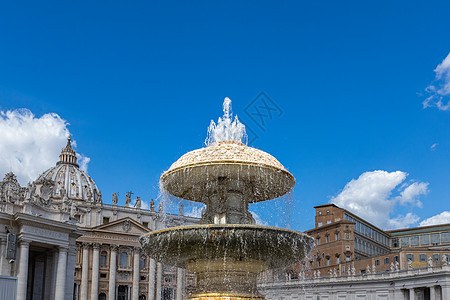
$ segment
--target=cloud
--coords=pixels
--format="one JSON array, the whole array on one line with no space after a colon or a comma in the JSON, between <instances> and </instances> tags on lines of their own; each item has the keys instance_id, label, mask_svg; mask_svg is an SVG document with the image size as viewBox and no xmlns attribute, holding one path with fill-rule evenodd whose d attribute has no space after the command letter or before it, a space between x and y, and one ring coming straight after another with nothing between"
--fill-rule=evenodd
<instances>
[{"instance_id":1,"label":"cloud","mask_svg":"<svg viewBox=\"0 0 450 300\"><path fill-rule=\"evenodd\" d=\"M442 111L450 111L450 52L445 59L438 65L434 71L436 74L435 79L425 90L429 95L423 102L423 108L435 107Z\"/></svg>"},{"instance_id":2,"label":"cloud","mask_svg":"<svg viewBox=\"0 0 450 300\"><path fill-rule=\"evenodd\" d=\"M381 170L362 173L358 179L352 179L339 194L331 199L331 202L354 213L381 228L398 228L405 225L409 226L418 221L412 214L404 216L399 216L390 220L390 216L398 204L403 205L422 206L418 198L428 192L428 183L418 182L414 182L410 184L404 182L408 174L401 171L389 172ZM391 195L396 192L397 196Z\"/></svg>"},{"instance_id":3,"label":"cloud","mask_svg":"<svg viewBox=\"0 0 450 300\"><path fill-rule=\"evenodd\" d=\"M429 226L434 225L445 224L450 223L450 211L443 211L443 212L437 215L431 217L427 219L420 222L420 226Z\"/></svg>"},{"instance_id":4,"label":"cloud","mask_svg":"<svg viewBox=\"0 0 450 300\"><path fill-rule=\"evenodd\" d=\"M17 109L19 110L0 111L0 180L6 172L11 171L16 174L19 181L22 186L29 182L34 180L44 171L55 164L58 160L61 149L65 146L67 139L70 133L67 127L69 124L57 114L53 113L44 114L42 117L36 117L29 109ZM86 169L90 158L81 155L81 166Z\"/></svg>"},{"instance_id":5,"label":"cloud","mask_svg":"<svg viewBox=\"0 0 450 300\"><path fill-rule=\"evenodd\" d=\"M439 144L440 143L434 143L430 148L431 151L435 151L437 147Z\"/></svg>"},{"instance_id":6,"label":"cloud","mask_svg":"<svg viewBox=\"0 0 450 300\"><path fill-rule=\"evenodd\" d=\"M395 229L402 228L407 228L414 224L418 222L420 218L416 215L412 213L407 213L405 216L399 215L395 218L389 219L388 222L388 227L391 228Z\"/></svg>"},{"instance_id":7,"label":"cloud","mask_svg":"<svg viewBox=\"0 0 450 300\"><path fill-rule=\"evenodd\" d=\"M421 182L415 182L405 188L400 194L399 200L402 205L410 204L415 205L419 207L422 207L422 202L417 198L421 195L425 195L428 193L428 189L429 183Z\"/></svg>"}]
</instances>

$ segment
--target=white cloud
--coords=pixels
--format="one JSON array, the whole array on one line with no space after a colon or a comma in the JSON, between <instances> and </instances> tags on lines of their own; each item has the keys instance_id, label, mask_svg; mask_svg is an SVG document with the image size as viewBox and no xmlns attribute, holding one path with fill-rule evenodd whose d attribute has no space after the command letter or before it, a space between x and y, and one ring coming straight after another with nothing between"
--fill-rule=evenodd
<instances>
[{"instance_id":1,"label":"white cloud","mask_svg":"<svg viewBox=\"0 0 450 300\"><path fill-rule=\"evenodd\" d=\"M427 219L420 222L420 226L428 226L441 224L445 224L450 223L450 211L445 211L437 215L431 217Z\"/></svg>"},{"instance_id":2,"label":"white cloud","mask_svg":"<svg viewBox=\"0 0 450 300\"><path fill-rule=\"evenodd\" d=\"M34 180L44 171L55 164L58 160L61 149L65 146L67 139L70 133L67 127L69 124L58 115L54 113L49 113L37 118L28 108L8 111L0 111L0 180L6 172L11 171L16 174L19 181L23 187L27 183ZM81 155L81 164L83 168L87 169L89 158Z\"/></svg>"},{"instance_id":3,"label":"white cloud","mask_svg":"<svg viewBox=\"0 0 450 300\"><path fill-rule=\"evenodd\" d=\"M399 215L396 217L388 220L388 228L398 229L399 228L407 228L415 224L419 221L420 218L416 215L412 213L407 213L405 216Z\"/></svg>"},{"instance_id":4,"label":"white cloud","mask_svg":"<svg viewBox=\"0 0 450 300\"><path fill-rule=\"evenodd\" d=\"M443 111L449 111L450 109L450 52L445 59L438 65L434 71L436 73L435 80L426 88L426 92L430 95L423 101L423 108L431 107L435 107Z\"/></svg>"},{"instance_id":5,"label":"white cloud","mask_svg":"<svg viewBox=\"0 0 450 300\"><path fill-rule=\"evenodd\" d=\"M421 203L418 198L428 192L428 183L418 182L414 182L410 184L403 183L408 175L407 173L401 171L389 172L381 170L362 173L358 179L352 179L339 194L331 199L331 202L354 213L381 228L398 228L405 225L409 226L418 221L411 213L405 216L398 216L393 219L389 219L397 204L421 206ZM393 192L399 192L398 196L392 196Z\"/></svg>"},{"instance_id":6,"label":"white cloud","mask_svg":"<svg viewBox=\"0 0 450 300\"><path fill-rule=\"evenodd\" d=\"M421 182L415 182L405 188L400 194L399 200L402 205L410 204L415 205L419 207L422 207L422 202L417 198L421 195L425 195L428 193L428 189L429 183Z\"/></svg>"},{"instance_id":7,"label":"white cloud","mask_svg":"<svg viewBox=\"0 0 450 300\"><path fill-rule=\"evenodd\" d=\"M434 143L430 148L431 151L435 151L437 147L439 144L440 143Z\"/></svg>"}]
</instances>

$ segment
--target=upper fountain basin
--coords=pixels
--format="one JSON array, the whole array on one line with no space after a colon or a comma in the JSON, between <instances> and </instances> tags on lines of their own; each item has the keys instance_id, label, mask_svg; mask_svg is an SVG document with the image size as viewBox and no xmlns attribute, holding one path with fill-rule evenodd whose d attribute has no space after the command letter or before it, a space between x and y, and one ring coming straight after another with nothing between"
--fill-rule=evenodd
<instances>
[{"instance_id":1,"label":"upper fountain basin","mask_svg":"<svg viewBox=\"0 0 450 300\"><path fill-rule=\"evenodd\" d=\"M289 266L303 259L311 249L313 245L312 238L303 233L291 230L266 226L235 224L207 225L197 225L183 226L159 230L144 235L140 238L140 242L146 252L151 257L162 263L183 268L197 261L236 261L248 262L255 261L263 262L267 268L276 268Z\"/></svg>"},{"instance_id":2,"label":"upper fountain basin","mask_svg":"<svg viewBox=\"0 0 450 300\"><path fill-rule=\"evenodd\" d=\"M161 177L161 182L164 189L177 197L194 201L205 202L204 196L208 194L208 188L215 184L219 178L242 182L245 186L249 197L248 202L258 202L273 199L281 196L290 191L295 184L295 179L276 158L266 152L247 146L242 143L233 141L222 141L214 143L207 147L191 151L185 154L174 163Z\"/></svg>"}]
</instances>

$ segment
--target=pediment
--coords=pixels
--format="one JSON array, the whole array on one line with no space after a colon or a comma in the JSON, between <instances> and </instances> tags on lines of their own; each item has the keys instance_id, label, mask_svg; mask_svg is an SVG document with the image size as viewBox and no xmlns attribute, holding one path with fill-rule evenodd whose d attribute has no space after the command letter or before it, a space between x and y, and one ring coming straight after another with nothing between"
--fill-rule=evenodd
<instances>
[{"instance_id":1,"label":"pediment","mask_svg":"<svg viewBox=\"0 0 450 300\"><path fill-rule=\"evenodd\" d=\"M136 234L141 235L143 234L151 231L150 229L146 227L134 220L128 217L127 217L112 222L94 227L93 230L96 231L114 232L119 233Z\"/></svg>"}]
</instances>

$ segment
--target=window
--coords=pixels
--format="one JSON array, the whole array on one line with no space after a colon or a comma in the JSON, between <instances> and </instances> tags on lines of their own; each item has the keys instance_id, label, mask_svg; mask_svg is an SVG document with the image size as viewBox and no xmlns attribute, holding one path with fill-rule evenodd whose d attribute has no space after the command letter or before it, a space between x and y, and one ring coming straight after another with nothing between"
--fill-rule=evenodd
<instances>
[{"instance_id":1,"label":"window","mask_svg":"<svg viewBox=\"0 0 450 300\"><path fill-rule=\"evenodd\" d=\"M399 262L399 256L394 256L394 262Z\"/></svg>"},{"instance_id":2,"label":"window","mask_svg":"<svg viewBox=\"0 0 450 300\"><path fill-rule=\"evenodd\" d=\"M375 265L378 266L380 265L380 260L378 259L375 260Z\"/></svg>"},{"instance_id":3,"label":"window","mask_svg":"<svg viewBox=\"0 0 450 300\"><path fill-rule=\"evenodd\" d=\"M346 239L350 239L350 234L348 233L346 233Z\"/></svg>"},{"instance_id":4,"label":"window","mask_svg":"<svg viewBox=\"0 0 450 300\"><path fill-rule=\"evenodd\" d=\"M146 259L145 257L141 257L140 262L140 269L145 269L146 265Z\"/></svg>"},{"instance_id":5,"label":"window","mask_svg":"<svg viewBox=\"0 0 450 300\"><path fill-rule=\"evenodd\" d=\"M174 298L174 289L172 288L164 287L161 292L162 292L161 299L164 300L173 300Z\"/></svg>"},{"instance_id":6,"label":"window","mask_svg":"<svg viewBox=\"0 0 450 300\"><path fill-rule=\"evenodd\" d=\"M339 264L340 263L340 259L339 255L336 259L336 263Z\"/></svg>"},{"instance_id":7,"label":"window","mask_svg":"<svg viewBox=\"0 0 450 300\"><path fill-rule=\"evenodd\" d=\"M393 238L391 241L391 245L394 249L395 248L399 247L399 239L397 238Z\"/></svg>"},{"instance_id":8,"label":"window","mask_svg":"<svg viewBox=\"0 0 450 300\"><path fill-rule=\"evenodd\" d=\"M319 258L318 263L318 267L322 266L321 265L321 260Z\"/></svg>"},{"instance_id":9,"label":"window","mask_svg":"<svg viewBox=\"0 0 450 300\"><path fill-rule=\"evenodd\" d=\"M120 267L126 268L128 265L128 256L127 252L121 252L120 257L120 261L119 263Z\"/></svg>"},{"instance_id":10,"label":"window","mask_svg":"<svg viewBox=\"0 0 450 300\"><path fill-rule=\"evenodd\" d=\"M343 266L342 269L342 273L345 273L345 266Z\"/></svg>"},{"instance_id":11,"label":"window","mask_svg":"<svg viewBox=\"0 0 450 300\"><path fill-rule=\"evenodd\" d=\"M144 281L145 279L146 281L146 276L140 276L140 280Z\"/></svg>"},{"instance_id":12,"label":"window","mask_svg":"<svg viewBox=\"0 0 450 300\"><path fill-rule=\"evenodd\" d=\"M143 222L143 226L148 228L149 226L149 222Z\"/></svg>"},{"instance_id":13,"label":"window","mask_svg":"<svg viewBox=\"0 0 450 300\"><path fill-rule=\"evenodd\" d=\"M103 217L103 224L108 224L110 222L110 218L108 217Z\"/></svg>"},{"instance_id":14,"label":"window","mask_svg":"<svg viewBox=\"0 0 450 300\"><path fill-rule=\"evenodd\" d=\"M351 257L350 256L346 256L346 261L349 262Z\"/></svg>"},{"instance_id":15,"label":"window","mask_svg":"<svg viewBox=\"0 0 450 300\"><path fill-rule=\"evenodd\" d=\"M327 209L326 214L329 215L330 213L329 209L328 211Z\"/></svg>"},{"instance_id":16,"label":"window","mask_svg":"<svg viewBox=\"0 0 450 300\"><path fill-rule=\"evenodd\" d=\"M106 300L106 294L105 293L101 293L98 295L98 299L101 300Z\"/></svg>"},{"instance_id":17,"label":"window","mask_svg":"<svg viewBox=\"0 0 450 300\"><path fill-rule=\"evenodd\" d=\"M440 240L439 234L431 234L431 243L433 244L437 244L441 241Z\"/></svg>"},{"instance_id":18,"label":"window","mask_svg":"<svg viewBox=\"0 0 450 300\"><path fill-rule=\"evenodd\" d=\"M409 237L402 237L401 240L401 246L404 247L409 247Z\"/></svg>"},{"instance_id":19,"label":"window","mask_svg":"<svg viewBox=\"0 0 450 300\"><path fill-rule=\"evenodd\" d=\"M414 261L414 255L412 254L407 254L406 256L406 260L409 261L409 260Z\"/></svg>"},{"instance_id":20,"label":"window","mask_svg":"<svg viewBox=\"0 0 450 300\"><path fill-rule=\"evenodd\" d=\"M429 235L422 235L420 236L421 244L422 245L428 245L429 243Z\"/></svg>"},{"instance_id":21,"label":"window","mask_svg":"<svg viewBox=\"0 0 450 300\"><path fill-rule=\"evenodd\" d=\"M317 238L316 241L317 241L317 245L320 245L320 238Z\"/></svg>"},{"instance_id":22,"label":"window","mask_svg":"<svg viewBox=\"0 0 450 300\"><path fill-rule=\"evenodd\" d=\"M410 240L411 246L415 246L419 245L419 236L412 236Z\"/></svg>"},{"instance_id":23,"label":"window","mask_svg":"<svg viewBox=\"0 0 450 300\"><path fill-rule=\"evenodd\" d=\"M327 263L328 267L330 264L330 260L331 259L327 258Z\"/></svg>"},{"instance_id":24,"label":"window","mask_svg":"<svg viewBox=\"0 0 450 300\"><path fill-rule=\"evenodd\" d=\"M438 254L433 254L433 261L435 262L439 262L440 260L440 255Z\"/></svg>"},{"instance_id":25,"label":"window","mask_svg":"<svg viewBox=\"0 0 450 300\"><path fill-rule=\"evenodd\" d=\"M319 216L322 215L322 212L320 211L318 212Z\"/></svg>"},{"instance_id":26,"label":"window","mask_svg":"<svg viewBox=\"0 0 450 300\"><path fill-rule=\"evenodd\" d=\"M385 257L387 258L384 258L384 264L389 264L389 257Z\"/></svg>"},{"instance_id":27,"label":"window","mask_svg":"<svg viewBox=\"0 0 450 300\"><path fill-rule=\"evenodd\" d=\"M339 240L339 233L337 233L339 232L335 233L335 239L336 241Z\"/></svg>"},{"instance_id":28,"label":"window","mask_svg":"<svg viewBox=\"0 0 450 300\"><path fill-rule=\"evenodd\" d=\"M107 273L100 273L100 278L107 278Z\"/></svg>"},{"instance_id":29,"label":"window","mask_svg":"<svg viewBox=\"0 0 450 300\"><path fill-rule=\"evenodd\" d=\"M320 227L324 224L322 222L318 222L318 227Z\"/></svg>"},{"instance_id":30,"label":"window","mask_svg":"<svg viewBox=\"0 0 450 300\"><path fill-rule=\"evenodd\" d=\"M331 224L331 220L327 220L326 224L327 222L327 224Z\"/></svg>"},{"instance_id":31,"label":"window","mask_svg":"<svg viewBox=\"0 0 450 300\"><path fill-rule=\"evenodd\" d=\"M326 243L329 243L329 236L327 234L326 239Z\"/></svg>"},{"instance_id":32,"label":"window","mask_svg":"<svg viewBox=\"0 0 450 300\"><path fill-rule=\"evenodd\" d=\"M427 257L426 254L420 254L419 257L419 261L422 262L426 262L427 261Z\"/></svg>"},{"instance_id":33,"label":"window","mask_svg":"<svg viewBox=\"0 0 450 300\"><path fill-rule=\"evenodd\" d=\"M450 242L450 232L444 232L442 233L441 234L441 241L442 243L446 243Z\"/></svg>"},{"instance_id":34,"label":"window","mask_svg":"<svg viewBox=\"0 0 450 300\"><path fill-rule=\"evenodd\" d=\"M102 251L101 253L100 260L100 265L101 267L105 267L106 265L107 257L107 253L106 251Z\"/></svg>"}]
</instances>

